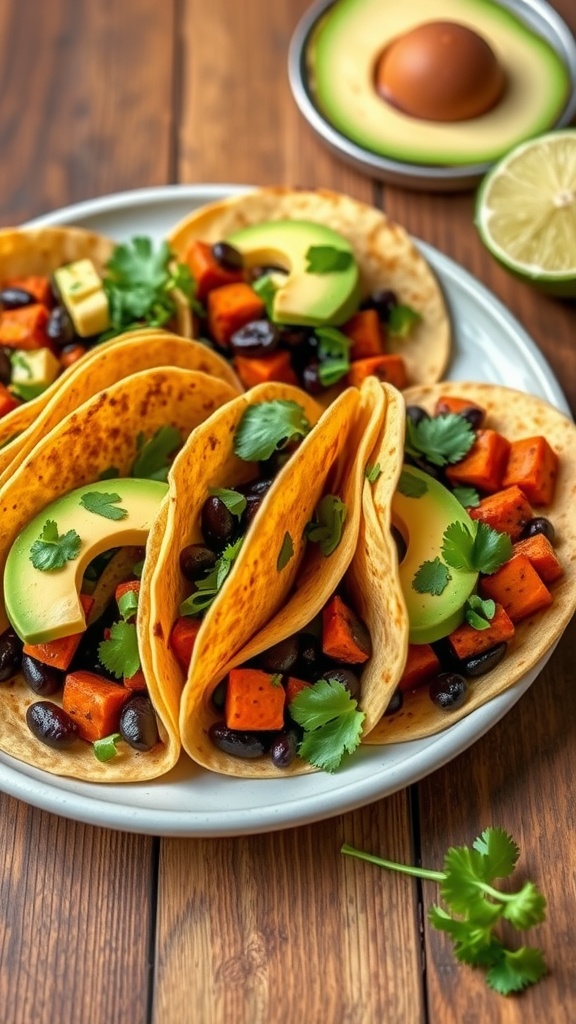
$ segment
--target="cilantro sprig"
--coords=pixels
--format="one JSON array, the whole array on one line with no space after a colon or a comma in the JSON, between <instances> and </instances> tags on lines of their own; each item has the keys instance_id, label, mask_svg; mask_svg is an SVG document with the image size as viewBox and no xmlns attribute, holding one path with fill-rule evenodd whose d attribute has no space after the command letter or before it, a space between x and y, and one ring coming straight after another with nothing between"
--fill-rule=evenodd
<instances>
[{"instance_id":1,"label":"cilantro sprig","mask_svg":"<svg viewBox=\"0 0 576 1024\"><path fill-rule=\"evenodd\" d=\"M274 400L248 406L237 429L234 441L234 452L240 458L246 461L265 461L278 449L283 448L293 440L306 436L311 427L303 409L297 402L290 400Z\"/></svg>"},{"instance_id":2,"label":"cilantro sprig","mask_svg":"<svg viewBox=\"0 0 576 1024\"><path fill-rule=\"evenodd\" d=\"M425 418L415 423L408 417L406 421L406 434L405 451L415 458L423 458L433 465L441 466L461 461L475 442L475 433L470 423L460 415L451 413L443 416Z\"/></svg>"},{"instance_id":3,"label":"cilantro sprig","mask_svg":"<svg viewBox=\"0 0 576 1024\"><path fill-rule=\"evenodd\" d=\"M139 433L136 440L137 446L137 454L132 466L131 475L136 478L166 481L173 457L182 445L182 438L179 430L171 425L163 425L150 438L146 439L143 433Z\"/></svg>"},{"instance_id":4,"label":"cilantro sprig","mask_svg":"<svg viewBox=\"0 0 576 1024\"><path fill-rule=\"evenodd\" d=\"M325 495L321 500L315 511L314 520L307 524L305 530L307 539L318 544L323 555L327 557L335 551L341 541L343 525L347 515L347 508L342 499L334 495Z\"/></svg>"},{"instance_id":5,"label":"cilantro sprig","mask_svg":"<svg viewBox=\"0 0 576 1024\"><path fill-rule=\"evenodd\" d=\"M336 328L330 327L322 327L315 330L315 334L318 340L317 350L319 359L318 374L320 382L324 387L329 387L337 383L350 371L350 352L352 340Z\"/></svg>"},{"instance_id":6,"label":"cilantro sprig","mask_svg":"<svg viewBox=\"0 0 576 1024\"><path fill-rule=\"evenodd\" d=\"M155 252L152 240L146 237L134 237L131 241L118 245L114 251L106 266L107 273L103 280L103 285L109 304L111 328L105 336L108 337L143 326L162 327L175 315L176 308L173 292L176 288L184 294L192 306L194 305L194 283L188 268L183 264L173 264L173 258L168 245L164 240Z\"/></svg>"},{"instance_id":7,"label":"cilantro sprig","mask_svg":"<svg viewBox=\"0 0 576 1024\"><path fill-rule=\"evenodd\" d=\"M47 520L39 537L31 546L29 558L35 568L41 571L52 571L62 568L67 562L78 558L81 546L81 539L77 532L72 529L63 534L59 534L57 524L54 520Z\"/></svg>"},{"instance_id":8,"label":"cilantro sprig","mask_svg":"<svg viewBox=\"0 0 576 1024\"><path fill-rule=\"evenodd\" d=\"M109 493L97 491L91 491L84 494L80 500L80 504L88 511L92 513L114 521L119 521L125 518L128 514L127 509L120 507L116 504L122 500L120 495L116 493Z\"/></svg>"},{"instance_id":9,"label":"cilantro sprig","mask_svg":"<svg viewBox=\"0 0 576 1024\"><path fill-rule=\"evenodd\" d=\"M433 927L448 934L454 945L454 954L459 962L485 970L487 985L502 995L519 992L541 979L547 970L543 954L538 948L523 946L515 950L507 948L494 930L502 919L516 929L524 930L545 920L546 899L534 882L528 881L516 892L503 892L491 884L497 879L511 877L519 856L519 848L507 832L500 827L489 827L470 846L452 847L446 853L442 872L400 864L366 853L346 844L341 847L342 853L415 877L438 882L440 894L449 911L435 904L429 908L428 919Z\"/></svg>"},{"instance_id":10,"label":"cilantro sprig","mask_svg":"<svg viewBox=\"0 0 576 1024\"><path fill-rule=\"evenodd\" d=\"M445 561L452 568L491 574L512 557L513 552L511 539L508 534L498 532L487 524L482 522L476 522L475 528L470 529L466 523L454 522L447 527L443 535L443 543L441 551Z\"/></svg>"},{"instance_id":11,"label":"cilantro sprig","mask_svg":"<svg viewBox=\"0 0 576 1024\"><path fill-rule=\"evenodd\" d=\"M243 537L240 537L235 543L227 545L212 569L207 570L205 577L196 582L196 590L181 603L179 611L181 616L197 617L205 613L211 605L231 570L241 548Z\"/></svg>"},{"instance_id":12,"label":"cilantro sprig","mask_svg":"<svg viewBox=\"0 0 576 1024\"><path fill-rule=\"evenodd\" d=\"M352 754L360 742L365 714L357 709L357 702L340 682L334 679L317 681L313 686L300 691L289 706L290 715L304 730L304 736L298 748L299 756L313 765L329 772L335 772L345 755Z\"/></svg>"},{"instance_id":13,"label":"cilantro sprig","mask_svg":"<svg viewBox=\"0 0 576 1024\"><path fill-rule=\"evenodd\" d=\"M478 631L482 631L488 628L496 612L496 603L491 599L487 599L483 600L479 595L471 595L468 599L465 606L465 619L468 624Z\"/></svg>"},{"instance_id":14,"label":"cilantro sprig","mask_svg":"<svg viewBox=\"0 0 576 1024\"><path fill-rule=\"evenodd\" d=\"M109 637L100 643L98 649L98 657L102 665L117 678L131 678L141 667L136 625L133 620L137 611L138 599L137 594L133 591L127 591L120 599L118 603L121 619L111 625Z\"/></svg>"},{"instance_id":15,"label":"cilantro sprig","mask_svg":"<svg viewBox=\"0 0 576 1024\"><path fill-rule=\"evenodd\" d=\"M306 253L306 258L307 262L306 269L306 273L324 274L348 269L354 261L354 257L352 252L328 245L314 245L309 247Z\"/></svg>"}]
</instances>

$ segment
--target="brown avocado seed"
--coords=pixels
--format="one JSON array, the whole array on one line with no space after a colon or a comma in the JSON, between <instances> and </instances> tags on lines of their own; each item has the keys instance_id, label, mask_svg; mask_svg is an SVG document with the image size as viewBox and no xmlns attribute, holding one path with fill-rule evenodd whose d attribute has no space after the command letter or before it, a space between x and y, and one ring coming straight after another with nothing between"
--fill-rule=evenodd
<instances>
[{"instance_id":1,"label":"brown avocado seed","mask_svg":"<svg viewBox=\"0 0 576 1024\"><path fill-rule=\"evenodd\" d=\"M497 104L503 95L506 83L505 72L489 44L477 33L464 25L447 21L435 21L422 24L391 41L379 56L375 70L375 85L377 93L390 104L409 116L432 121L451 122L475 118L487 112Z\"/></svg>"}]
</instances>

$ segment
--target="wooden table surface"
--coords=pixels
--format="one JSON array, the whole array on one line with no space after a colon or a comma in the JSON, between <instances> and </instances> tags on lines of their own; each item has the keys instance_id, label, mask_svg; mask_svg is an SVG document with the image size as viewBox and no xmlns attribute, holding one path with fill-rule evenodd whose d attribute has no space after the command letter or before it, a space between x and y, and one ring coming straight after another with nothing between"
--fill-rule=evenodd
<instances>
[{"instance_id":1,"label":"wooden table surface","mask_svg":"<svg viewBox=\"0 0 576 1024\"><path fill-rule=\"evenodd\" d=\"M46 1022L244 1024L275 1022L418 1024L423 1021L531 1023L576 1020L575 808L576 748L573 624L533 687L495 728L452 762L417 785L364 808L324 822L268 835L220 839L164 839L111 831L64 820L0 794L0 1017L4 1024L42 1024ZM543 298L499 269L481 246L472 222L473 194L431 195L385 187L350 169L322 148L292 103L286 76L287 45L307 0L132 0L79 3L75 0L3 0L0 11L0 223L12 224L72 202L120 190L179 182L234 182L332 187L377 204L414 234L439 248L490 287L531 333L559 377L574 411L576 407L575 306ZM505 1000L487 989L480 973L455 965L448 940L425 924L425 909L436 897L435 888L340 856L343 840L393 859L440 867L447 845L468 843L489 823L505 826L522 847L520 874L540 882L548 898L548 920L530 939L544 948L550 976L520 997ZM555 6L575 31L576 11L571 0L556 0Z\"/></svg>"}]
</instances>

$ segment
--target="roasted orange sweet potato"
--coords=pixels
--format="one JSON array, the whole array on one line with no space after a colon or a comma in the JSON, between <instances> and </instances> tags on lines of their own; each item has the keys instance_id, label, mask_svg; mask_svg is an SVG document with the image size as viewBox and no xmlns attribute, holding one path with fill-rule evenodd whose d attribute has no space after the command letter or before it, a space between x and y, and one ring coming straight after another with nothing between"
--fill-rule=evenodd
<instances>
[{"instance_id":1,"label":"roasted orange sweet potato","mask_svg":"<svg viewBox=\"0 0 576 1024\"><path fill-rule=\"evenodd\" d=\"M43 304L35 303L28 306L12 310L6 310L0 313L0 346L17 349L28 350L53 347L46 333L46 327L48 320L48 310Z\"/></svg>"},{"instance_id":2,"label":"roasted orange sweet potato","mask_svg":"<svg viewBox=\"0 0 576 1024\"><path fill-rule=\"evenodd\" d=\"M342 326L341 330L352 342L349 355L351 362L383 354L385 350L385 339L384 330L375 309L366 309L358 312Z\"/></svg>"},{"instance_id":3,"label":"roasted orange sweet potato","mask_svg":"<svg viewBox=\"0 0 576 1024\"><path fill-rule=\"evenodd\" d=\"M553 501L558 470L558 457L544 436L536 436L518 440L511 443L508 461L503 480L503 486L518 485L532 505L546 505Z\"/></svg>"},{"instance_id":4,"label":"roasted orange sweet potato","mask_svg":"<svg viewBox=\"0 0 576 1024\"><path fill-rule=\"evenodd\" d=\"M349 385L359 387L368 376L376 376L380 381L387 382L402 391L407 385L407 374L404 360L401 355L389 354L357 360L351 364L346 380Z\"/></svg>"},{"instance_id":5,"label":"roasted orange sweet potato","mask_svg":"<svg viewBox=\"0 0 576 1024\"><path fill-rule=\"evenodd\" d=\"M18 407L20 404L19 400L13 395L5 385L0 382L0 418L6 415L14 409Z\"/></svg>"},{"instance_id":6,"label":"roasted orange sweet potato","mask_svg":"<svg viewBox=\"0 0 576 1024\"><path fill-rule=\"evenodd\" d=\"M49 278L45 276L35 275L29 275L27 276L13 277L4 282L3 287L21 289L25 291L34 298L35 302L42 304L49 308L53 305L53 294Z\"/></svg>"},{"instance_id":7,"label":"roasted orange sweet potato","mask_svg":"<svg viewBox=\"0 0 576 1024\"><path fill-rule=\"evenodd\" d=\"M421 685L440 670L440 662L431 645L427 644L409 644L407 658L403 674L398 685L399 689L403 691L411 691Z\"/></svg>"},{"instance_id":8,"label":"roasted orange sweet potato","mask_svg":"<svg viewBox=\"0 0 576 1024\"><path fill-rule=\"evenodd\" d=\"M39 644L24 644L23 651L38 661L61 670L66 670L70 665L84 633L75 634ZM88 595L80 594L80 600L87 620L95 599Z\"/></svg>"},{"instance_id":9,"label":"roasted orange sweet potato","mask_svg":"<svg viewBox=\"0 0 576 1024\"><path fill-rule=\"evenodd\" d=\"M89 671L77 671L66 676L62 700L63 708L77 724L81 738L93 742L118 731L119 717L123 705L130 695L130 691L124 687Z\"/></svg>"},{"instance_id":10,"label":"roasted orange sweet potato","mask_svg":"<svg viewBox=\"0 0 576 1024\"><path fill-rule=\"evenodd\" d=\"M329 657L341 662L352 664L361 664L368 660L372 652L370 637L365 626L339 596L335 595L324 607L322 613L322 651Z\"/></svg>"},{"instance_id":11,"label":"roasted orange sweet potato","mask_svg":"<svg viewBox=\"0 0 576 1024\"><path fill-rule=\"evenodd\" d=\"M211 335L220 346L226 347L229 343L232 334L251 321L261 318L265 311L264 302L248 284L241 282L224 285L209 292L207 298L207 306L208 326Z\"/></svg>"},{"instance_id":12,"label":"roasted orange sweet potato","mask_svg":"<svg viewBox=\"0 0 576 1024\"><path fill-rule=\"evenodd\" d=\"M63 369L66 369L85 355L87 350L85 346L81 344L76 344L59 353L59 361Z\"/></svg>"},{"instance_id":13,"label":"roasted orange sweet potato","mask_svg":"<svg viewBox=\"0 0 576 1024\"><path fill-rule=\"evenodd\" d=\"M544 583L549 584L560 578L563 574L563 568L557 557L550 541L541 533L517 542L514 546L514 554L524 554L530 561L532 565Z\"/></svg>"},{"instance_id":14,"label":"roasted orange sweet potato","mask_svg":"<svg viewBox=\"0 0 576 1024\"><path fill-rule=\"evenodd\" d=\"M496 604L496 610L488 628L484 630L477 630L466 622L457 627L449 636L448 640L456 656L462 660L477 656L499 643L512 639L515 631L514 625L508 614L500 604Z\"/></svg>"},{"instance_id":15,"label":"roasted orange sweet potato","mask_svg":"<svg viewBox=\"0 0 576 1024\"><path fill-rule=\"evenodd\" d=\"M123 686L130 691L139 691L137 692L147 691L147 683L143 672L140 668L132 677L123 677Z\"/></svg>"},{"instance_id":16,"label":"roasted orange sweet potato","mask_svg":"<svg viewBox=\"0 0 576 1024\"><path fill-rule=\"evenodd\" d=\"M232 729L255 731L282 729L284 724L285 691L280 676L249 668L237 668L230 671L226 690L225 713L226 726Z\"/></svg>"},{"instance_id":17,"label":"roasted orange sweet potato","mask_svg":"<svg viewBox=\"0 0 576 1024\"><path fill-rule=\"evenodd\" d=\"M204 302L210 291L223 285L244 281L244 274L242 270L232 270L222 267L214 257L211 244L196 240L189 245L185 255L185 261L196 283L196 296L200 302Z\"/></svg>"},{"instance_id":18,"label":"roasted orange sweet potato","mask_svg":"<svg viewBox=\"0 0 576 1024\"><path fill-rule=\"evenodd\" d=\"M286 708L290 705L300 691L301 692L303 689L310 688L312 684L295 677L288 677L285 684L285 698Z\"/></svg>"},{"instance_id":19,"label":"roasted orange sweet potato","mask_svg":"<svg viewBox=\"0 0 576 1024\"><path fill-rule=\"evenodd\" d=\"M489 494L500 490L508 458L510 443L504 436L495 431L488 429L477 431L476 439L467 455L457 463L446 468L446 476L452 485L469 485Z\"/></svg>"},{"instance_id":20,"label":"roasted orange sweet potato","mask_svg":"<svg viewBox=\"0 0 576 1024\"><path fill-rule=\"evenodd\" d=\"M487 497L481 500L479 506L468 510L469 514L473 519L484 522L499 532L508 533L513 541L518 540L524 528L533 515L531 506L522 491L517 486L512 486Z\"/></svg>"},{"instance_id":21,"label":"roasted orange sweet potato","mask_svg":"<svg viewBox=\"0 0 576 1024\"><path fill-rule=\"evenodd\" d=\"M175 622L170 634L169 645L173 651L178 662L183 671L187 674L195 641L201 625L201 620L188 617L179 617Z\"/></svg>"},{"instance_id":22,"label":"roasted orange sweet potato","mask_svg":"<svg viewBox=\"0 0 576 1024\"><path fill-rule=\"evenodd\" d=\"M548 607L553 602L553 597L526 556L522 554L516 554L495 573L481 579L480 590L483 597L491 598L502 606L514 624L515 623Z\"/></svg>"},{"instance_id":23,"label":"roasted orange sweet potato","mask_svg":"<svg viewBox=\"0 0 576 1024\"><path fill-rule=\"evenodd\" d=\"M291 364L290 352L286 350L281 350L273 353L269 356L258 358L251 358L243 356L236 356L233 361L234 367L244 386L248 389L262 383L270 381L276 381L295 385L299 383Z\"/></svg>"}]
</instances>

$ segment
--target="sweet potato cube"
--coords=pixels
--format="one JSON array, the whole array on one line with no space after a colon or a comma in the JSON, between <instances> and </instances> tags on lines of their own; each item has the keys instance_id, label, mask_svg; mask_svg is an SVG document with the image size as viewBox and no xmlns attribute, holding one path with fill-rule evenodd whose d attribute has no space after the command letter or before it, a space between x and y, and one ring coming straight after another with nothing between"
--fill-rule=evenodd
<instances>
[{"instance_id":1,"label":"sweet potato cube","mask_svg":"<svg viewBox=\"0 0 576 1024\"><path fill-rule=\"evenodd\" d=\"M143 672L140 668L132 677L123 677L123 685L127 690L135 692L145 692L148 690L146 679Z\"/></svg>"},{"instance_id":2,"label":"sweet potato cube","mask_svg":"<svg viewBox=\"0 0 576 1024\"><path fill-rule=\"evenodd\" d=\"M446 468L446 476L452 485L468 485L488 493L493 493L501 488L511 443L502 435L495 431L488 429L477 431L476 439L467 455L457 463Z\"/></svg>"},{"instance_id":3,"label":"sweet potato cube","mask_svg":"<svg viewBox=\"0 0 576 1024\"><path fill-rule=\"evenodd\" d=\"M508 533L513 541L518 540L524 528L533 515L532 509L523 492L518 487L514 486L497 492L481 500L480 504L475 508L470 508L468 511L471 518L486 523L499 532Z\"/></svg>"},{"instance_id":4,"label":"sweet potato cube","mask_svg":"<svg viewBox=\"0 0 576 1024\"><path fill-rule=\"evenodd\" d=\"M288 708L297 695L299 693L304 689L310 688L312 684L295 677L288 677L285 684L285 700L286 708Z\"/></svg>"},{"instance_id":5,"label":"sweet potato cube","mask_svg":"<svg viewBox=\"0 0 576 1024\"><path fill-rule=\"evenodd\" d=\"M339 596L335 595L322 610L322 649L325 654L337 661L349 664L362 664L371 656L372 650L370 637L365 625L344 602Z\"/></svg>"},{"instance_id":6,"label":"sweet potato cube","mask_svg":"<svg viewBox=\"0 0 576 1024\"><path fill-rule=\"evenodd\" d=\"M508 614L501 605L496 604L496 610L488 628L484 630L477 630L466 622L457 627L448 637L449 643L457 658L463 660L480 655L497 644L512 639L515 631L514 625Z\"/></svg>"},{"instance_id":7,"label":"sweet potato cube","mask_svg":"<svg viewBox=\"0 0 576 1024\"><path fill-rule=\"evenodd\" d=\"M42 663L64 671L69 667L83 636L83 632L78 633L37 644L25 644L22 651ZM80 594L80 600L87 621L95 600L90 595Z\"/></svg>"},{"instance_id":8,"label":"sweet potato cube","mask_svg":"<svg viewBox=\"0 0 576 1024\"><path fill-rule=\"evenodd\" d=\"M35 275L29 275L9 278L2 287L22 289L30 294L36 302L51 308L54 301L50 280L47 276Z\"/></svg>"},{"instance_id":9,"label":"sweet potato cube","mask_svg":"<svg viewBox=\"0 0 576 1024\"><path fill-rule=\"evenodd\" d=\"M558 457L544 436L536 436L511 442L508 461L503 480L503 486L518 485L532 505L546 505L553 501L558 468Z\"/></svg>"},{"instance_id":10,"label":"sweet potato cube","mask_svg":"<svg viewBox=\"0 0 576 1024\"><path fill-rule=\"evenodd\" d=\"M359 387L368 376L376 376L380 381L389 383L402 391L408 384L405 362L401 355L388 354L352 361L346 380L349 385Z\"/></svg>"},{"instance_id":11,"label":"sweet potato cube","mask_svg":"<svg viewBox=\"0 0 576 1024\"><path fill-rule=\"evenodd\" d=\"M553 597L526 556L522 554L516 554L495 573L481 579L480 590L483 597L492 599L504 608L511 620L515 623L548 607L553 602Z\"/></svg>"},{"instance_id":12,"label":"sweet potato cube","mask_svg":"<svg viewBox=\"0 0 576 1024\"><path fill-rule=\"evenodd\" d=\"M552 545L546 536L540 533L517 542L514 546L514 554L521 554L526 555L543 582L547 584L554 582L563 575L563 568L556 555Z\"/></svg>"},{"instance_id":13,"label":"sweet potato cube","mask_svg":"<svg viewBox=\"0 0 576 1024\"><path fill-rule=\"evenodd\" d=\"M212 245L195 239L190 245L186 251L184 259L196 283L196 296L200 302L204 302L210 291L224 285L244 281L244 273L242 269L232 270L224 267L214 258Z\"/></svg>"},{"instance_id":14,"label":"sweet potato cube","mask_svg":"<svg viewBox=\"0 0 576 1024\"><path fill-rule=\"evenodd\" d=\"M403 691L410 691L420 686L436 673L440 671L440 662L432 646L428 644L409 644L407 658L403 674L398 685L399 689Z\"/></svg>"},{"instance_id":15,"label":"sweet potato cube","mask_svg":"<svg viewBox=\"0 0 576 1024\"><path fill-rule=\"evenodd\" d=\"M169 646L173 651L176 658L183 672L187 674L196 638L202 623L202 619L196 619L183 616L176 620L170 634L169 642Z\"/></svg>"},{"instance_id":16,"label":"sweet potato cube","mask_svg":"<svg viewBox=\"0 0 576 1024\"><path fill-rule=\"evenodd\" d=\"M48 312L45 306L40 304L31 304L31 305L12 310L6 310L0 313L0 346L17 349L28 350L51 347L51 343L46 333L46 327L48 320Z\"/></svg>"},{"instance_id":17,"label":"sweet potato cube","mask_svg":"<svg viewBox=\"0 0 576 1024\"><path fill-rule=\"evenodd\" d=\"M21 404L19 400L13 395L5 385L0 382L0 418L6 415Z\"/></svg>"},{"instance_id":18,"label":"sweet potato cube","mask_svg":"<svg viewBox=\"0 0 576 1024\"><path fill-rule=\"evenodd\" d=\"M233 333L251 321L261 318L265 312L265 303L248 284L242 282L224 285L210 291L207 297L207 308L208 324L211 335L220 346L227 347Z\"/></svg>"},{"instance_id":19,"label":"sweet potato cube","mask_svg":"<svg viewBox=\"0 0 576 1024\"><path fill-rule=\"evenodd\" d=\"M244 356L236 356L234 360L234 367L241 381L247 389L268 381L274 381L297 385L298 379L291 365L291 356L289 351L281 350L273 353L269 356L258 358L251 358Z\"/></svg>"},{"instance_id":20,"label":"sweet potato cube","mask_svg":"<svg viewBox=\"0 0 576 1024\"><path fill-rule=\"evenodd\" d=\"M381 355L385 349L385 339L384 330L377 313L376 309L366 309L358 312L341 327L342 332L352 341L349 356L351 362Z\"/></svg>"},{"instance_id":21,"label":"sweet potato cube","mask_svg":"<svg viewBox=\"0 0 576 1024\"><path fill-rule=\"evenodd\" d=\"M103 738L118 730L119 719L122 706L130 696L129 690L92 672L80 670L66 675L62 700L63 708L77 724L80 737L90 742Z\"/></svg>"},{"instance_id":22,"label":"sweet potato cube","mask_svg":"<svg viewBox=\"0 0 576 1024\"><path fill-rule=\"evenodd\" d=\"M236 730L263 731L283 729L284 723L285 692L280 676L249 668L239 668L230 670L226 692L225 711L225 719L227 727Z\"/></svg>"},{"instance_id":23,"label":"sweet potato cube","mask_svg":"<svg viewBox=\"0 0 576 1024\"><path fill-rule=\"evenodd\" d=\"M472 410L476 411L479 420L478 425L480 428L485 416L485 410L475 402L456 396L445 395L438 399L435 406L434 411L435 416L439 415L454 414L461 415L467 411Z\"/></svg>"}]
</instances>

